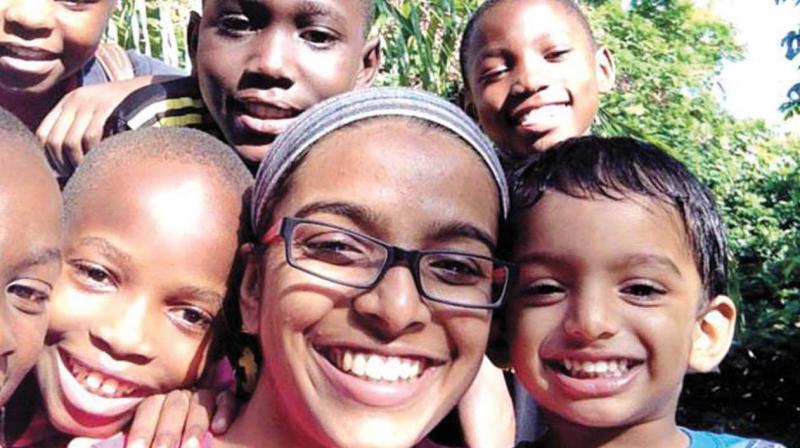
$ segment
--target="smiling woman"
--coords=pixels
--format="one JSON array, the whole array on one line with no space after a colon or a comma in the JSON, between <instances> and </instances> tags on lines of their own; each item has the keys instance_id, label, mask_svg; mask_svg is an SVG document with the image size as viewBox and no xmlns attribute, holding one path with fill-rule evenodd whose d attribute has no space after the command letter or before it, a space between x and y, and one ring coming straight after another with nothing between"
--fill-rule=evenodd
<instances>
[{"instance_id":1,"label":"smiling woman","mask_svg":"<svg viewBox=\"0 0 800 448\"><path fill-rule=\"evenodd\" d=\"M401 89L374 89L343 95L316 106L279 137L260 169L252 203L252 227L257 239L241 248L247 259L240 304L244 331L257 336L263 361L254 395L227 435L214 442L220 446L272 446L407 447L416 444L451 409L475 377L486 346L492 309L500 305L513 268L493 256L499 223L508 209L507 187L493 148L468 117L442 100L427 94Z\"/></svg>"}]
</instances>

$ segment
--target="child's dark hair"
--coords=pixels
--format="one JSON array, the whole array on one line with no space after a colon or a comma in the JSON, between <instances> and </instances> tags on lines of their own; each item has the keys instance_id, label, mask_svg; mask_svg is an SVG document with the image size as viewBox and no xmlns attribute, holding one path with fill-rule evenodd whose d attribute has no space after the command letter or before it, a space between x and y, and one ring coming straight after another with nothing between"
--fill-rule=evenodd
<instances>
[{"instance_id":1,"label":"child's dark hair","mask_svg":"<svg viewBox=\"0 0 800 448\"><path fill-rule=\"evenodd\" d=\"M459 60L463 86L468 89L467 70L466 70L469 45L470 41L480 20L489 10L498 5L513 0L486 0L472 13L462 34L459 49ZM577 3L573 0L532 0L535 1L548 1L556 3L577 19L581 28L590 41L594 49L597 45L594 36L586 16Z\"/></svg>"},{"instance_id":2,"label":"child's dark hair","mask_svg":"<svg viewBox=\"0 0 800 448\"><path fill-rule=\"evenodd\" d=\"M547 191L552 190L578 198L590 198L600 196L614 200L628 200L633 195L640 195L660 201L676 210L681 218L692 254L703 284L705 301L726 292L728 266L724 225L712 194L683 164L662 150L650 144L630 138L608 138L589 136L570 139L559 144L545 153L535 155L520 165L511 175L512 202L510 223L514 227L522 214L537 203Z\"/></svg>"}]
</instances>

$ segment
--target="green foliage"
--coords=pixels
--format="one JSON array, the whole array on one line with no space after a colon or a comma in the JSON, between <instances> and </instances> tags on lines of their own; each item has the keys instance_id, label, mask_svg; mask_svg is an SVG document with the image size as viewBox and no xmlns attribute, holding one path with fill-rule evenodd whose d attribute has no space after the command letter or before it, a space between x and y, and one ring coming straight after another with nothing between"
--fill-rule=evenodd
<instances>
[{"instance_id":1,"label":"green foliage","mask_svg":"<svg viewBox=\"0 0 800 448\"><path fill-rule=\"evenodd\" d=\"M170 64L184 68L188 67L189 63L185 45L186 39L185 31L192 0L120 0L113 14L106 32L106 41L116 42L124 48L133 48L144 54L158 58Z\"/></svg>"},{"instance_id":2,"label":"green foliage","mask_svg":"<svg viewBox=\"0 0 800 448\"><path fill-rule=\"evenodd\" d=\"M376 28L383 41L384 58L381 77L377 83L384 85L395 85L416 86L452 98L457 94L460 84L460 74L458 66L458 46L461 32L465 25L470 13L478 6L480 0L421 0L417 1L387 0L377 0L378 20Z\"/></svg>"}]
</instances>

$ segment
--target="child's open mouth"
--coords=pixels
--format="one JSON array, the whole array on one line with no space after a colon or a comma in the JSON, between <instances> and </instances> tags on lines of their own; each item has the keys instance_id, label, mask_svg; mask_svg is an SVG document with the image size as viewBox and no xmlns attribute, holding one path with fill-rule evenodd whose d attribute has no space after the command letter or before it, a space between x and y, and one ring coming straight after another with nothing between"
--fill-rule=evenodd
<instances>
[{"instance_id":1,"label":"child's open mouth","mask_svg":"<svg viewBox=\"0 0 800 448\"><path fill-rule=\"evenodd\" d=\"M558 360L546 360L545 363L551 368L563 374L573 378L582 379L609 378L620 378L624 376L634 367L643 363L639 360L622 358L592 361L586 360L579 360L566 358Z\"/></svg>"},{"instance_id":2,"label":"child's open mouth","mask_svg":"<svg viewBox=\"0 0 800 448\"><path fill-rule=\"evenodd\" d=\"M102 397L109 398L134 397L147 396L147 391L143 387L118 377L109 375L105 373L95 370L63 352L60 353L66 366L77 382L85 389L89 392Z\"/></svg>"}]
</instances>

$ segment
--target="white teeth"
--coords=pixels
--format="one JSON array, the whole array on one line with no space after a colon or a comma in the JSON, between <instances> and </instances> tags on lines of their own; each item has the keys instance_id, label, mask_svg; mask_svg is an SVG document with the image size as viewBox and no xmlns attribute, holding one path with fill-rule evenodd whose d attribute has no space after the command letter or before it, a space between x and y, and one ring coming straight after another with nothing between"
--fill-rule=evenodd
<instances>
[{"instance_id":1,"label":"white teeth","mask_svg":"<svg viewBox=\"0 0 800 448\"><path fill-rule=\"evenodd\" d=\"M329 358L341 370L356 376L375 381L393 382L410 380L419 376L423 370L422 361L415 359L360 353L345 349L333 349Z\"/></svg>"},{"instance_id":2,"label":"white teeth","mask_svg":"<svg viewBox=\"0 0 800 448\"><path fill-rule=\"evenodd\" d=\"M85 383L91 390L96 391L100 386L103 380L102 375L92 372L86 379Z\"/></svg>"},{"instance_id":3,"label":"white teeth","mask_svg":"<svg viewBox=\"0 0 800 448\"><path fill-rule=\"evenodd\" d=\"M370 378L374 380L378 380L382 379L383 375L383 367L384 363L382 359L377 355L370 355L367 362L366 375Z\"/></svg>"},{"instance_id":4,"label":"white teeth","mask_svg":"<svg viewBox=\"0 0 800 448\"><path fill-rule=\"evenodd\" d=\"M354 356L353 365L351 371L357 376L364 376L366 372L367 359L364 354L357 354Z\"/></svg>"},{"instance_id":5,"label":"white teeth","mask_svg":"<svg viewBox=\"0 0 800 448\"><path fill-rule=\"evenodd\" d=\"M100 388L103 394L110 396L114 394L117 390L118 386L118 382L111 378L105 380Z\"/></svg>"},{"instance_id":6,"label":"white teeth","mask_svg":"<svg viewBox=\"0 0 800 448\"><path fill-rule=\"evenodd\" d=\"M598 361L581 361L570 359L564 359L560 361L563 366L572 376L581 377L606 377L611 376L616 377L620 377L629 370L629 361L626 359L602 360Z\"/></svg>"},{"instance_id":7,"label":"white teeth","mask_svg":"<svg viewBox=\"0 0 800 448\"><path fill-rule=\"evenodd\" d=\"M349 351L345 351L342 358L342 370L346 371L350 371L352 369L353 365L353 356L351 352Z\"/></svg>"},{"instance_id":8,"label":"white teeth","mask_svg":"<svg viewBox=\"0 0 800 448\"><path fill-rule=\"evenodd\" d=\"M567 105L563 104L554 104L550 105L545 105L534 109L530 111L521 118L520 123L523 125L531 125L549 122L558 118L560 114L566 110Z\"/></svg>"},{"instance_id":9,"label":"white teeth","mask_svg":"<svg viewBox=\"0 0 800 448\"><path fill-rule=\"evenodd\" d=\"M103 373L88 370L85 366L72 360L69 363L69 370L72 375L79 384L92 393L108 398L115 398L128 396L135 391L135 386L127 383L118 381L117 379L105 377Z\"/></svg>"}]
</instances>

